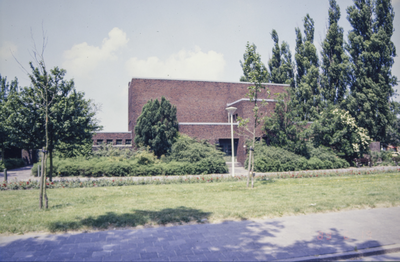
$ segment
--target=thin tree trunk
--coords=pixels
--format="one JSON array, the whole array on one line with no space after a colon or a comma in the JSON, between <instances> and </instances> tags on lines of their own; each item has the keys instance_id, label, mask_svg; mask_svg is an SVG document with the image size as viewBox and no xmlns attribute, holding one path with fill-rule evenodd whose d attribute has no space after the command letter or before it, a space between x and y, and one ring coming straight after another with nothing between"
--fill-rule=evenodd
<instances>
[{"instance_id":1,"label":"thin tree trunk","mask_svg":"<svg viewBox=\"0 0 400 262\"><path fill-rule=\"evenodd\" d=\"M44 171L44 184L43 188L44 194L45 204L45 208L48 209L48 201L46 189L47 181L46 183L47 179L47 167ZM45 154L45 158L44 160L46 168L47 166L47 151Z\"/></svg>"},{"instance_id":2,"label":"thin tree trunk","mask_svg":"<svg viewBox=\"0 0 400 262\"><path fill-rule=\"evenodd\" d=\"M254 188L254 158L255 154L253 154L252 159L252 168L251 172L252 184L252 188ZM253 148L254 150L254 147Z\"/></svg>"},{"instance_id":3,"label":"thin tree trunk","mask_svg":"<svg viewBox=\"0 0 400 262\"><path fill-rule=\"evenodd\" d=\"M251 146L249 150L248 166L248 170L247 183L247 187L249 187L249 181L250 177L251 165L252 153Z\"/></svg>"},{"instance_id":4,"label":"thin tree trunk","mask_svg":"<svg viewBox=\"0 0 400 262\"><path fill-rule=\"evenodd\" d=\"M1 149L2 149L1 153L2 151L1 155L1 158L4 164L4 154L5 148L3 144Z\"/></svg>"},{"instance_id":5,"label":"thin tree trunk","mask_svg":"<svg viewBox=\"0 0 400 262\"><path fill-rule=\"evenodd\" d=\"M40 186L40 191L39 206L41 210L43 207L43 190L44 180L43 182L44 174L44 153L42 152L42 162L41 169ZM42 151L44 150L44 146L43 149Z\"/></svg>"},{"instance_id":6,"label":"thin tree trunk","mask_svg":"<svg viewBox=\"0 0 400 262\"><path fill-rule=\"evenodd\" d=\"M51 149L49 152L50 164L49 177L49 181L52 182L53 166L53 153Z\"/></svg>"},{"instance_id":7,"label":"thin tree trunk","mask_svg":"<svg viewBox=\"0 0 400 262\"><path fill-rule=\"evenodd\" d=\"M253 152L252 157L252 163L251 174L252 188L254 188L254 174L253 176L254 168L254 158L255 154ZM255 134L256 130L254 128L253 139L253 149L254 151L255 143Z\"/></svg>"}]
</instances>

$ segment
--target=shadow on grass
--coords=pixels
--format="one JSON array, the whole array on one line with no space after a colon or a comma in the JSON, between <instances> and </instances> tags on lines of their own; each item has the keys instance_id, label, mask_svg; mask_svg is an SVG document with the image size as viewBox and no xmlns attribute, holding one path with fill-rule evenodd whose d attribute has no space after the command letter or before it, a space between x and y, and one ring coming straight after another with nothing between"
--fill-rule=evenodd
<instances>
[{"instance_id":1,"label":"shadow on grass","mask_svg":"<svg viewBox=\"0 0 400 262\"><path fill-rule=\"evenodd\" d=\"M169 208L158 211L138 210L134 210L130 213L125 213L119 214L112 212L107 212L106 214L95 217L91 216L87 218L81 219L77 221L57 222L53 222L48 225L48 229L52 232L74 230L78 230L82 228L93 228L106 229L110 227L116 228L129 226L134 227L139 225L152 224L164 225L170 223L185 223L193 221L199 222L203 219L207 219L211 214L210 212L204 212L200 210L182 206L177 208Z\"/></svg>"}]
</instances>

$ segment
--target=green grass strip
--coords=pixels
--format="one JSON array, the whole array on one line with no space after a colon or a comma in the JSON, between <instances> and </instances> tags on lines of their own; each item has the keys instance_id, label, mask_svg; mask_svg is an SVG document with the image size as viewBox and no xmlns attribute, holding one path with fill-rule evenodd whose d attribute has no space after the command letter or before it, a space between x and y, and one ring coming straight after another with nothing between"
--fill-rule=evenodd
<instances>
[{"instance_id":1,"label":"green grass strip","mask_svg":"<svg viewBox=\"0 0 400 262\"><path fill-rule=\"evenodd\" d=\"M21 233L37 231L44 231L93 230L111 228L118 228L142 225L159 225L171 223L201 222L203 218L212 222L230 219L238 220L243 219L261 218L334 211L372 207L385 207L398 206L400 202L400 172L378 174L318 177L290 179L265 179L261 177L256 181L254 189L247 188L245 181L226 181L222 183L193 183L151 184L144 186L120 186L77 188L56 188L48 190L49 204L49 210L38 210L39 195L37 190L6 190L0 192L1 199L0 206L0 233Z\"/></svg>"}]
</instances>

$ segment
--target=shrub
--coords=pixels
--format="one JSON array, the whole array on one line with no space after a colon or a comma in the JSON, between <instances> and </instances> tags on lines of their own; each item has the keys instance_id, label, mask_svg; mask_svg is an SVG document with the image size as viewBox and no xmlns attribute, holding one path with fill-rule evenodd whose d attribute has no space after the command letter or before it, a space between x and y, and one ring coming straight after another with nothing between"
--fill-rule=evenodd
<instances>
[{"instance_id":1,"label":"shrub","mask_svg":"<svg viewBox=\"0 0 400 262\"><path fill-rule=\"evenodd\" d=\"M2 171L5 168L7 168L7 170L13 169L25 166L25 162L20 158L12 158L8 159L4 159L3 161L1 161L4 166L3 169L0 168Z\"/></svg>"},{"instance_id":2,"label":"shrub","mask_svg":"<svg viewBox=\"0 0 400 262\"><path fill-rule=\"evenodd\" d=\"M308 168L312 170L324 169L325 167L323 161L322 161L319 159L315 157L311 157L308 161Z\"/></svg>"},{"instance_id":3,"label":"shrub","mask_svg":"<svg viewBox=\"0 0 400 262\"><path fill-rule=\"evenodd\" d=\"M173 144L170 156L169 155L168 159L180 162L186 162L193 163L203 160L201 159L212 158L219 159L223 160L224 153L216 149L214 145L209 144L207 141L203 141L199 142L195 139L189 137L185 135L180 135L176 142Z\"/></svg>"},{"instance_id":4,"label":"shrub","mask_svg":"<svg viewBox=\"0 0 400 262\"><path fill-rule=\"evenodd\" d=\"M339 168L348 167L349 165L345 160L338 157L331 149L323 147L315 148L310 144L307 145L309 154L312 157L308 160L304 157L278 147L268 146L266 144L258 143L255 147L255 172L269 172L290 171L294 171L311 169L311 170ZM245 166L248 164L246 159Z\"/></svg>"}]
</instances>

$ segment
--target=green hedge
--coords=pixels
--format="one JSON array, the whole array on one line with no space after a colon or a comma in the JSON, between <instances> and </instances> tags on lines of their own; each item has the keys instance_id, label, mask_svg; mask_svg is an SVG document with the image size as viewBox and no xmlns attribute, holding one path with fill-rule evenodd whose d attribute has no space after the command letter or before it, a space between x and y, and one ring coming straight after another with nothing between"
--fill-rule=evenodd
<instances>
[{"instance_id":1,"label":"green hedge","mask_svg":"<svg viewBox=\"0 0 400 262\"><path fill-rule=\"evenodd\" d=\"M63 159L54 159L53 164L53 176L90 176L94 177L111 176L144 176L167 175L203 174L226 173L228 170L224 161L219 159L207 158L194 163L172 161L168 163L163 163L161 162L149 164L140 164L137 159L120 161L112 158L104 158L86 160L77 158ZM37 175L38 162L32 167L32 175ZM49 172L49 167L47 167L47 172Z\"/></svg>"},{"instance_id":2,"label":"green hedge","mask_svg":"<svg viewBox=\"0 0 400 262\"><path fill-rule=\"evenodd\" d=\"M293 153L278 147L269 146L259 143L255 147L255 172L269 172L290 171L309 170L328 169L349 167L348 162L335 155L331 150L324 148L311 149L310 152L311 159L306 159L305 157ZM247 168L247 159L245 165Z\"/></svg>"},{"instance_id":3,"label":"green hedge","mask_svg":"<svg viewBox=\"0 0 400 262\"><path fill-rule=\"evenodd\" d=\"M4 168L7 168L7 170L13 169L25 166L25 162L20 158L11 158L9 159L5 159L1 161L0 162L0 171L3 171Z\"/></svg>"}]
</instances>

